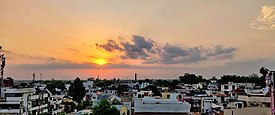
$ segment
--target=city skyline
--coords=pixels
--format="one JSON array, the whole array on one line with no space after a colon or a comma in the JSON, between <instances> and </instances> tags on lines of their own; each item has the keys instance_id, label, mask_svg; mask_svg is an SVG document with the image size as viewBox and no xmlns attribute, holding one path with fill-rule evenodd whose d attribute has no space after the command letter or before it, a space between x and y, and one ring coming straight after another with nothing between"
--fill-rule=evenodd
<instances>
[{"instance_id":1,"label":"city skyline","mask_svg":"<svg viewBox=\"0 0 275 115\"><path fill-rule=\"evenodd\" d=\"M185 73L194 73L209 78L226 74L247 75L255 73L259 75L259 69L263 66L275 70L275 38L275 1L269 0L263 1L251 0L237 1L239 0L227 1L183 1L179 0L171 1L166 0L122 1L75 1L71 0L49 1L24 0L18 1L1 0L0 9L0 44L7 59L7 63L4 76L11 76L16 79L31 79L32 73L43 74L43 79L73 79L77 77L85 79L92 76L96 78L99 74L101 79L124 78L134 79L134 73L138 73L139 78L156 78L173 79Z\"/></svg>"}]
</instances>

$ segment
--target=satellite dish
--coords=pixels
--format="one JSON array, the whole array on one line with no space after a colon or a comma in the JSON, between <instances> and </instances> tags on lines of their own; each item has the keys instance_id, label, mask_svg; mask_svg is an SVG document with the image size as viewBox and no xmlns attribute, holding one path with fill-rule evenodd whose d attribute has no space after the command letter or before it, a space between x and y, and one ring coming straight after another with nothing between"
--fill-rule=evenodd
<instances>
[{"instance_id":1,"label":"satellite dish","mask_svg":"<svg viewBox=\"0 0 275 115\"><path fill-rule=\"evenodd\" d=\"M269 87L267 85L264 89L263 94L266 95L269 91Z\"/></svg>"}]
</instances>

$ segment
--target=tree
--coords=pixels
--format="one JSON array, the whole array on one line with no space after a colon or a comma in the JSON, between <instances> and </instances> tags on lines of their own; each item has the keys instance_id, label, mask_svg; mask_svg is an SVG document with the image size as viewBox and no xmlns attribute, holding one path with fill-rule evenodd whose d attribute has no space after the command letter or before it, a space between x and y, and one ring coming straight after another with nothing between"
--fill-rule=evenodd
<instances>
[{"instance_id":1,"label":"tree","mask_svg":"<svg viewBox=\"0 0 275 115\"><path fill-rule=\"evenodd\" d=\"M201 77L203 76L197 76L194 74L186 73L184 74L186 75L182 76L179 77L180 81L181 82L187 84L196 84L200 82L205 82L206 80Z\"/></svg>"},{"instance_id":2,"label":"tree","mask_svg":"<svg viewBox=\"0 0 275 115\"><path fill-rule=\"evenodd\" d=\"M90 77L86 80L90 81L94 81L95 80L94 77Z\"/></svg>"},{"instance_id":3,"label":"tree","mask_svg":"<svg viewBox=\"0 0 275 115\"><path fill-rule=\"evenodd\" d=\"M155 96L161 96L161 94L157 87L153 85L149 85L145 87L144 90L147 90L152 91L154 97Z\"/></svg>"},{"instance_id":4,"label":"tree","mask_svg":"<svg viewBox=\"0 0 275 115\"><path fill-rule=\"evenodd\" d=\"M48 82L46 85L47 89L53 94L55 95L57 92L56 93L55 88L61 89L61 91L64 91L65 87L65 83L61 81L52 79L53 80L49 81Z\"/></svg>"},{"instance_id":5,"label":"tree","mask_svg":"<svg viewBox=\"0 0 275 115\"><path fill-rule=\"evenodd\" d=\"M64 107L64 112L69 113L74 111L75 107L76 106L74 102L66 102L62 104L66 105Z\"/></svg>"},{"instance_id":6,"label":"tree","mask_svg":"<svg viewBox=\"0 0 275 115\"><path fill-rule=\"evenodd\" d=\"M119 86L117 91L119 95L123 93L124 92L128 92L128 91L130 87L127 85L121 85Z\"/></svg>"},{"instance_id":7,"label":"tree","mask_svg":"<svg viewBox=\"0 0 275 115\"><path fill-rule=\"evenodd\" d=\"M120 112L116 107L111 105L108 101L104 99L104 100L101 101L99 105L95 106L93 109L93 115L119 115L120 113Z\"/></svg>"},{"instance_id":8,"label":"tree","mask_svg":"<svg viewBox=\"0 0 275 115\"><path fill-rule=\"evenodd\" d=\"M72 96L74 101L78 102L79 104L81 101L84 97L86 93L85 88L83 85L82 80L81 82L80 78L77 77L71 85L70 85L68 93L70 97L71 96Z\"/></svg>"},{"instance_id":9,"label":"tree","mask_svg":"<svg viewBox=\"0 0 275 115\"><path fill-rule=\"evenodd\" d=\"M176 89L177 88L178 88L179 81L178 80L174 80L170 83L169 87L169 91L172 91Z\"/></svg>"},{"instance_id":10,"label":"tree","mask_svg":"<svg viewBox=\"0 0 275 115\"><path fill-rule=\"evenodd\" d=\"M229 82L242 83L254 83L258 86L264 87L265 85L265 80L264 76L259 77L257 74L252 74L248 76L229 75L225 75L221 76L222 77L218 80L218 84L219 83L225 84Z\"/></svg>"}]
</instances>

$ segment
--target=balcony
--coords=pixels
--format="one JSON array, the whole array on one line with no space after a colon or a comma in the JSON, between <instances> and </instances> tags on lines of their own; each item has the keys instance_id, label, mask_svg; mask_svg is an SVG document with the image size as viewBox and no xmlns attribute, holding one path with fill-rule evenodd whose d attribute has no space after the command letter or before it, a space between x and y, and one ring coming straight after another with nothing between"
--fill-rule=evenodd
<instances>
[{"instance_id":1,"label":"balcony","mask_svg":"<svg viewBox=\"0 0 275 115\"><path fill-rule=\"evenodd\" d=\"M0 97L0 102L5 102L6 100L6 98L4 97Z\"/></svg>"},{"instance_id":2,"label":"balcony","mask_svg":"<svg viewBox=\"0 0 275 115\"><path fill-rule=\"evenodd\" d=\"M21 97L6 97L6 101L11 102L20 102L21 101Z\"/></svg>"},{"instance_id":3,"label":"balcony","mask_svg":"<svg viewBox=\"0 0 275 115\"><path fill-rule=\"evenodd\" d=\"M20 109L0 109L0 113L13 114L11 113L15 114L13 113L17 114L16 113L18 114L20 111ZM23 111L22 110L22 112L23 112Z\"/></svg>"}]
</instances>

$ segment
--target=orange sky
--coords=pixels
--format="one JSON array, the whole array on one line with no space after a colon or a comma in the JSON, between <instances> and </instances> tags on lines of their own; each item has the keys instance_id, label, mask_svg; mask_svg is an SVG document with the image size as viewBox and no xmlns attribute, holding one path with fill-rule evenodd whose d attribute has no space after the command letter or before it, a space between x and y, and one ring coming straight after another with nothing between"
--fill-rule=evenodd
<instances>
[{"instance_id":1,"label":"orange sky","mask_svg":"<svg viewBox=\"0 0 275 115\"><path fill-rule=\"evenodd\" d=\"M275 2L272 0L261 1L255 0L246 0L242 1L236 0L226 1L212 0L214 1L151 0L136 0L132 1L124 0L79 1L69 0L60 0L56 1L50 0L17 0L13 1L7 0L0 0L0 44L5 50L4 52L7 58L7 65L5 69L5 76L11 76L17 79L30 79L33 73L43 73L44 79L72 79L78 76L84 79L91 76L100 76L108 79L116 77L124 79L133 78L134 73L138 73L140 78L174 78L187 72L200 74L206 77L219 76L225 74L231 74L248 75L254 73L258 73L259 67L264 66L275 69L275 52L271 49L275 49ZM98 65L103 59L106 60L103 66ZM101 59L101 61L95 61Z\"/></svg>"}]
</instances>

